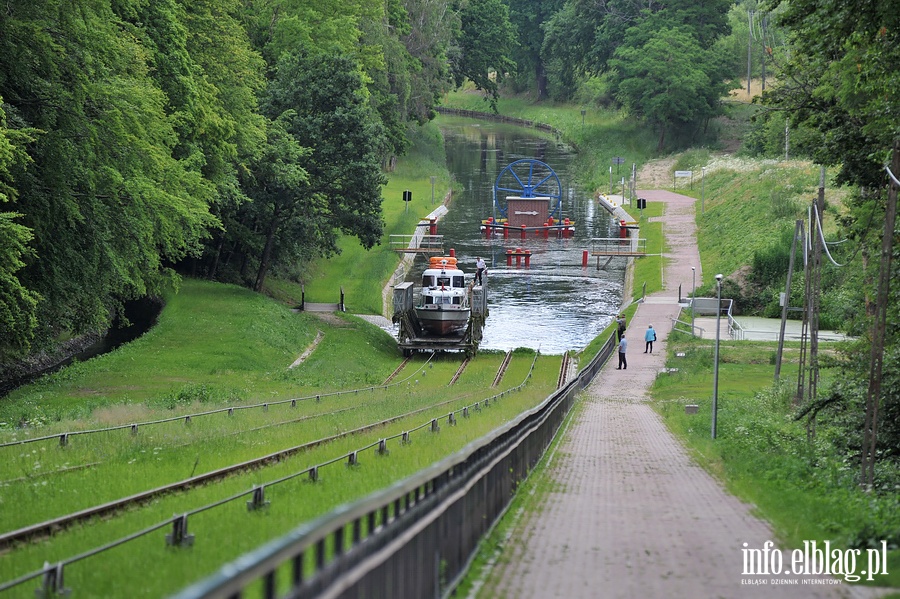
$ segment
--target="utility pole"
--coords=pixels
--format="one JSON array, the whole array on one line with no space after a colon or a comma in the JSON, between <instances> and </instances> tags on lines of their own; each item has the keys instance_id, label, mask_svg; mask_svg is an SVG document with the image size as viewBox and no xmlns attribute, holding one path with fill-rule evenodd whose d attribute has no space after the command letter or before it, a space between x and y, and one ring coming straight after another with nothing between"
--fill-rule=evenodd
<instances>
[{"instance_id":1,"label":"utility pole","mask_svg":"<svg viewBox=\"0 0 900 599\"><path fill-rule=\"evenodd\" d=\"M890 284L890 276L894 234L896 225L898 186L900 186L897 176L900 171L900 140L894 140L891 167L887 170L891 180L885 217L885 227L883 236L880 271L873 324L869 382L864 425L860 484L867 489L872 487L874 480L874 469L876 458L876 449L879 405L881 400L881 382L883 363L884 342Z\"/></svg>"},{"instance_id":2,"label":"utility pole","mask_svg":"<svg viewBox=\"0 0 900 599\"><path fill-rule=\"evenodd\" d=\"M822 214L824 210L825 169L823 165L820 169L820 185L818 195L810 212L811 216L809 226L809 238L811 246L811 255L808 263L806 287L807 294L805 307L806 311L805 316L809 338L809 366L807 372L801 371L799 376L807 380L805 394L799 389L798 394L799 398L807 397L804 403L807 407L817 400L817 386L819 378L818 351L819 311L819 300L821 284L821 261L824 236L821 227ZM807 422L807 437L812 438L815 434L815 419L813 411Z\"/></svg>"},{"instance_id":3,"label":"utility pole","mask_svg":"<svg viewBox=\"0 0 900 599\"><path fill-rule=\"evenodd\" d=\"M779 338L775 365L774 380L777 384L779 380L783 354L784 343L787 315L789 308L791 292L792 279L794 268L796 249L798 238L801 238L803 234L803 220L796 220L795 227L795 232L792 241L790 257L782 311Z\"/></svg>"}]
</instances>

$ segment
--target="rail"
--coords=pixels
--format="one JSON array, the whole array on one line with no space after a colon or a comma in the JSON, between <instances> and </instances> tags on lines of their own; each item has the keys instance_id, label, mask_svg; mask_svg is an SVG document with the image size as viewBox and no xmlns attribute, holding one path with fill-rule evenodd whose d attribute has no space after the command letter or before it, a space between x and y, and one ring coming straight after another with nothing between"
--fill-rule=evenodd
<instances>
[{"instance_id":1,"label":"rail","mask_svg":"<svg viewBox=\"0 0 900 599\"><path fill-rule=\"evenodd\" d=\"M375 448L378 454L387 454L387 442L400 440L403 445L410 443L410 434L427 429L432 433L440 431L440 421L447 420L448 425L453 426L458 422L457 415L467 419L472 411L478 411L503 397L524 387L532 376L537 358L536 354L528 373L517 386L495 394L471 405L450 412L442 417L432 418L418 426L390 436L321 463L266 482L203 506L197 507L104 545L54 563L46 562L43 568L26 574L8 582L0 582L0 593L32 580L42 578L42 586L35 592L38 597L46 597L68 594L70 590L65 588L63 575L65 567L167 527L171 527L172 532L165 537L169 546L191 546L195 535L188 533L188 521L190 517L249 496L247 507L250 512L263 507L268 503L265 499L265 489L305 475L313 482L319 480L320 470L326 466L342 463L352 466L358 464L358 455L364 451ZM381 513L380 527L390 521L389 506ZM369 533L374 532L377 515L373 514L369 524ZM395 419L426 411L436 406L428 406ZM394 506L395 514L399 514L401 507L399 500ZM456 399L451 399L440 404L452 403ZM384 427L385 421L374 426ZM343 539L336 542L342 545ZM418 489L414 496L420 495Z\"/></svg>"},{"instance_id":2,"label":"rail","mask_svg":"<svg viewBox=\"0 0 900 599\"><path fill-rule=\"evenodd\" d=\"M393 251L416 253L414 252L433 253L439 253L443 252L443 235L434 235L417 232L416 234L410 235L393 234L389 236L389 246Z\"/></svg>"},{"instance_id":3,"label":"rail","mask_svg":"<svg viewBox=\"0 0 900 599\"><path fill-rule=\"evenodd\" d=\"M706 330L689 322L683 321L677 318L672 318L672 330L675 331L685 333L697 337L702 337Z\"/></svg>"},{"instance_id":4,"label":"rail","mask_svg":"<svg viewBox=\"0 0 900 599\"><path fill-rule=\"evenodd\" d=\"M219 572L183 590L175 598L242 597L244 590L261 582L261 596L269 598L289 587L286 596L298 599L325 596L418 597L450 597L466 572L482 538L507 509L521 480L525 479L554 438L580 390L587 386L614 350L616 337L611 336L594 359L570 382L535 407L484 438L415 475L352 505L343 506L222 567Z\"/></svg>"},{"instance_id":5,"label":"rail","mask_svg":"<svg viewBox=\"0 0 900 599\"><path fill-rule=\"evenodd\" d=\"M637 256L646 255L647 251L647 238L626 237L622 238L591 238L591 255L598 256Z\"/></svg>"},{"instance_id":6,"label":"rail","mask_svg":"<svg viewBox=\"0 0 900 599\"><path fill-rule=\"evenodd\" d=\"M397 382L391 382L409 360L404 360L395 372L381 385L362 388L329 392L306 396L244 405L236 405L198 412L194 412L166 418L91 429L75 429L34 437L28 437L0 443L0 449L49 440L57 440L61 446L67 445L73 437L81 435L90 435L128 429L133 436L146 427L179 421L189 424L194 420L201 417L227 413L230 417L247 410L260 409L266 411L271 407L287 404L292 408L297 407L297 402L312 401L319 402L323 398L357 394L361 391L373 391L377 389L386 389L400 385L413 377L418 372L424 369L434 357L433 353L423 365L407 377Z\"/></svg>"}]
</instances>

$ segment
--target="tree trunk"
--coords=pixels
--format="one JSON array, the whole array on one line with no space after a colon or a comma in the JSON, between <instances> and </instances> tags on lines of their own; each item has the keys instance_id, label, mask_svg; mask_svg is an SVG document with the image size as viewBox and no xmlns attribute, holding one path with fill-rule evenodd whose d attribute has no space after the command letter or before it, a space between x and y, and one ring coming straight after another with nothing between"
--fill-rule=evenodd
<instances>
[{"instance_id":1,"label":"tree trunk","mask_svg":"<svg viewBox=\"0 0 900 599\"><path fill-rule=\"evenodd\" d=\"M212 260L212 263L210 267L210 271L208 275L208 280L215 280L216 275L220 258L222 253L223 248L225 239L225 231L222 231L218 244L216 246L216 250Z\"/></svg>"},{"instance_id":2,"label":"tree trunk","mask_svg":"<svg viewBox=\"0 0 900 599\"><path fill-rule=\"evenodd\" d=\"M863 438L860 485L866 488L872 488L874 482L879 414L882 392L882 380L884 353L884 344L887 325L887 305L890 295L890 277L897 212L898 190L899 186L891 180L889 184L888 199L885 216L885 226L882 243L881 261L872 331L869 382L867 395ZM895 140L890 171L895 178L900 173L900 140Z\"/></svg>"},{"instance_id":3,"label":"tree trunk","mask_svg":"<svg viewBox=\"0 0 900 599\"><path fill-rule=\"evenodd\" d=\"M279 210L276 208L268 228L265 245L262 254L254 288L255 292L261 292L263 288L264 282L271 258L272 249L274 244L274 237L279 225Z\"/></svg>"},{"instance_id":4,"label":"tree trunk","mask_svg":"<svg viewBox=\"0 0 900 599\"><path fill-rule=\"evenodd\" d=\"M535 70L535 75L537 90L537 101L543 100L549 97L547 86L548 82L545 68L541 59L540 58L536 61Z\"/></svg>"},{"instance_id":5,"label":"tree trunk","mask_svg":"<svg viewBox=\"0 0 900 599\"><path fill-rule=\"evenodd\" d=\"M660 134L657 147L657 152L662 152L663 148L664 148L666 129L664 124L660 126Z\"/></svg>"}]
</instances>

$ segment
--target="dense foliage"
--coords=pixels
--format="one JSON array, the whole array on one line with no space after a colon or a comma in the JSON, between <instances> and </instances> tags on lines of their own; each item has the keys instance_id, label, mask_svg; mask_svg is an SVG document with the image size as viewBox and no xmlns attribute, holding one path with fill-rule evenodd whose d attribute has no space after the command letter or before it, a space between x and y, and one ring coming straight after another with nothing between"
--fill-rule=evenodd
<instances>
[{"instance_id":1,"label":"dense foliage","mask_svg":"<svg viewBox=\"0 0 900 599\"><path fill-rule=\"evenodd\" d=\"M321 0L87 0L36 2L13 0L4 4L0 25L0 365L69 336L106 329L131 299L158 294L183 271L263 289L267 273L280 268L302 273L296 263L337 251L337 234L354 235L367 248L380 242L382 166L409 147L409 129L430 120L439 97L464 76L493 94L509 63L512 35L507 18L493 20L498 28L487 30L488 14L506 8L497 0L388 0L384 2Z\"/></svg>"},{"instance_id":2,"label":"dense foliage","mask_svg":"<svg viewBox=\"0 0 900 599\"><path fill-rule=\"evenodd\" d=\"M792 0L782 6L781 23L788 29L791 52L782 63L779 75L780 84L766 94L765 104L784 113L794 127L807 132L807 151L820 164L837 166L837 182L853 185L854 192L847 205L842 225L862 257L862 271L856 286L846 287L845 302L864 308L855 312L850 325L863 333L856 344L843 354L843 376L813 410L823 409L846 430L842 441L851 455L861 453L865 439L877 434L876 452L869 457L883 459L886 473L889 463L900 464L900 430L896 425L900 407L900 381L896 376L900 347L896 340L900 327L897 244L893 244L893 263L890 254L882 255L882 241L897 240L895 224L885 219L891 185L884 166L892 162L897 171L900 133L900 74L896 67L900 58L900 17L893 2L879 0L861 5L825 0ZM894 281L889 294L879 296L878 280ZM870 469L867 476L864 463L862 481L868 484L880 484ZM885 339L879 352L879 338Z\"/></svg>"}]
</instances>

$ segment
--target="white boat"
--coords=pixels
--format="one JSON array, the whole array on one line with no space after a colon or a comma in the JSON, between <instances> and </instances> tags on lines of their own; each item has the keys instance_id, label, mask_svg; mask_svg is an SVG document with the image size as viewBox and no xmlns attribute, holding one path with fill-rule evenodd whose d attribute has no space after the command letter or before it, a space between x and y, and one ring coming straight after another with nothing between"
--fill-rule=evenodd
<instances>
[{"instance_id":1,"label":"white boat","mask_svg":"<svg viewBox=\"0 0 900 599\"><path fill-rule=\"evenodd\" d=\"M442 336L461 333L468 323L471 311L464 272L457 267L457 259L453 257L431 257L429 265L423 273L419 304L414 309L423 329L432 334Z\"/></svg>"}]
</instances>

